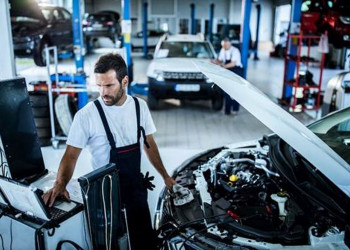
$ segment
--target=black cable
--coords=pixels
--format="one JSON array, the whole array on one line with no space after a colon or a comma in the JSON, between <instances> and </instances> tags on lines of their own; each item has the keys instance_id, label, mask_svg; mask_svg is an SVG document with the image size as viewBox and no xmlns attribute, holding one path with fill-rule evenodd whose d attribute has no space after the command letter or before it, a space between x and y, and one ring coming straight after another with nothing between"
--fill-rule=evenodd
<instances>
[{"instance_id":1,"label":"black cable","mask_svg":"<svg viewBox=\"0 0 350 250\"><path fill-rule=\"evenodd\" d=\"M8 166L8 164L5 160L4 157L5 159L4 155L5 153L3 149L3 148L0 147L0 171L1 171L3 176L8 177L9 177L9 172L6 173L6 166Z\"/></svg>"},{"instance_id":2,"label":"black cable","mask_svg":"<svg viewBox=\"0 0 350 250\"><path fill-rule=\"evenodd\" d=\"M55 228L54 226L51 230L51 231L52 232L48 231L48 236L52 237L55 233Z\"/></svg>"},{"instance_id":3,"label":"black cable","mask_svg":"<svg viewBox=\"0 0 350 250\"><path fill-rule=\"evenodd\" d=\"M224 213L222 214L216 215L208 217L198 219L185 223L181 225L177 228L176 228L168 235L164 238L163 243L161 247L162 248L163 248L167 240L168 239L177 232L186 227L203 220L210 219L218 217L225 216L223 215L230 216L226 213Z\"/></svg>"},{"instance_id":4,"label":"black cable","mask_svg":"<svg viewBox=\"0 0 350 250\"><path fill-rule=\"evenodd\" d=\"M10 221L11 219L10 226L10 250L12 250L12 243L13 239L12 230L12 224L13 220L11 218Z\"/></svg>"},{"instance_id":5,"label":"black cable","mask_svg":"<svg viewBox=\"0 0 350 250\"><path fill-rule=\"evenodd\" d=\"M0 233L0 236L2 244L2 249L5 250L4 245L4 241L2 235Z\"/></svg>"},{"instance_id":6,"label":"black cable","mask_svg":"<svg viewBox=\"0 0 350 250\"><path fill-rule=\"evenodd\" d=\"M198 234L205 231L210 228L216 226L224 224L228 222L229 221L222 223L217 223L207 227L198 231L197 231L186 238L186 239L179 248L179 250L180 250L184 247L185 243L189 240L194 236L197 234Z\"/></svg>"},{"instance_id":7,"label":"black cable","mask_svg":"<svg viewBox=\"0 0 350 250\"><path fill-rule=\"evenodd\" d=\"M86 237L86 229L85 224L87 224L88 223L86 219L85 221L85 214L83 211L83 221L84 235L85 241L87 248L88 249L89 249L89 245Z\"/></svg>"},{"instance_id":8,"label":"black cable","mask_svg":"<svg viewBox=\"0 0 350 250\"><path fill-rule=\"evenodd\" d=\"M199 233L203 232L208 229L215 226L221 225L232 222L231 218L230 220L225 221L220 223L216 223L205 228L198 231L197 231L191 235L187 237L185 241L183 243L179 248L179 250L184 247L185 243L189 240L194 236ZM255 214L253 215L252 215L240 218L239 221L255 217L259 215L260 214Z\"/></svg>"}]
</instances>

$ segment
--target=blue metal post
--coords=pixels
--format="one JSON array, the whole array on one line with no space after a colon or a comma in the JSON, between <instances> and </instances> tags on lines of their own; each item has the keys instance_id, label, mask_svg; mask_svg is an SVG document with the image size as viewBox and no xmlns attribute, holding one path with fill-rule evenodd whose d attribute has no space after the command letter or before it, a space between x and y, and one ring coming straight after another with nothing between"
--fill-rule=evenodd
<instances>
[{"instance_id":1,"label":"blue metal post","mask_svg":"<svg viewBox=\"0 0 350 250\"><path fill-rule=\"evenodd\" d=\"M79 0L73 0L73 13L72 17L73 17L72 23L73 29L73 36L74 52L74 56L76 67L76 76L74 77L81 78L82 78L82 82L86 83L86 76L84 72L84 54L83 52L84 48L84 44L82 31L81 18L81 12L80 7L81 1ZM88 100L88 96L86 92L81 92L79 93L78 94L78 107L79 109L83 107L87 104Z\"/></svg>"},{"instance_id":2,"label":"blue metal post","mask_svg":"<svg viewBox=\"0 0 350 250\"><path fill-rule=\"evenodd\" d=\"M243 68L244 71L243 76L245 78L247 77L248 57L249 50L250 34L250 30L249 25L250 21L251 5L251 0L242 0L242 14L244 15L242 27L242 42L241 53Z\"/></svg>"},{"instance_id":3,"label":"blue metal post","mask_svg":"<svg viewBox=\"0 0 350 250\"><path fill-rule=\"evenodd\" d=\"M131 50L131 43L130 39L131 35L131 29L130 10L130 0L122 0L122 1L123 21L125 30L123 30L124 36L124 46L126 50L126 61L128 69L129 84L130 83L131 83L133 79L132 65Z\"/></svg>"},{"instance_id":4,"label":"blue metal post","mask_svg":"<svg viewBox=\"0 0 350 250\"><path fill-rule=\"evenodd\" d=\"M195 12L195 4L193 3L190 5L191 9L191 27L192 25L191 30L191 34L196 34L196 27Z\"/></svg>"},{"instance_id":5,"label":"blue metal post","mask_svg":"<svg viewBox=\"0 0 350 250\"><path fill-rule=\"evenodd\" d=\"M213 38L212 35L213 35L212 31L213 33L213 25L214 13L214 9L215 5L212 3L211 5L210 3L209 18L208 30L209 38L209 39L212 43Z\"/></svg>"},{"instance_id":6,"label":"blue metal post","mask_svg":"<svg viewBox=\"0 0 350 250\"><path fill-rule=\"evenodd\" d=\"M262 5L258 4L256 5L257 13L257 18L256 35L255 47L254 56L254 60L259 60L258 55L258 50L259 34L260 22L261 6Z\"/></svg>"},{"instance_id":7,"label":"blue metal post","mask_svg":"<svg viewBox=\"0 0 350 250\"><path fill-rule=\"evenodd\" d=\"M291 34L291 33L295 31L293 30L298 22L300 25L301 17L301 10L302 0L292 0L292 5L290 27L289 33ZM292 61L288 61L287 64L286 80L288 81L294 78L296 63ZM291 38L289 41L289 48L287 48L287 52L288 54L296 56L297 55L298 41L293 41ZM284 91L284 98L288 98L292 96L292 86L287 85Z\"/></svg>"},{"instance_id":8,"label":"blue metal post","mask_svg":"<svg viewBox=\"0 0 350 250\"><path fill-rule=\"evenodd\" d=\"M143 4L143 47L144 57L147 58L148 51L147 50L147 45L148 47L147 40L148 36L147 27L147 23L148 19L147 14L148 4L149 3L145 2Z\"/></svg>"},{"instance_id":9,"label":"blue metal post","mask_svg":"<svg viewBox=\"0 0 350 250\"><path fill-rule=\"evenodd\" d=\"M84 70L84 62L83 47L84 49L83 38L81 21L80 0L73 0L73 15L72 13L73 21L73 33L74 55L76 67L76 71L79 72L83 72Z\"/></svg>"}]
</instances>

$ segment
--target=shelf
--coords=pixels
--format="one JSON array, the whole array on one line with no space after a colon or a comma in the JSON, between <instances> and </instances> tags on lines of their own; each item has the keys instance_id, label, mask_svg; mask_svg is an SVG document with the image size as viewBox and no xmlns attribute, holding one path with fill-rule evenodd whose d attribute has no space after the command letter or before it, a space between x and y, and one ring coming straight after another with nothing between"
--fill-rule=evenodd
<instances>
[{"instance_id":1,"label":"shelf","mask_svg":"<svg viewBox=\"0 0 350 250\"><path fill-rule=\"evenodd\" d=\"M297 88L312 89L319 89L319 86L317 85L310 86L302 85L299 84L298 86L296 83L296 81L289 81L285 82L286 85Z\"/></svg>"},{"instance_id":2,"label":"shelf","mask_svg":"<svg viewBox=\"0 0 350 250\"><path fill-rule=\"evenodd\" d=\"M320 63L320 61L306 56L305 57L303 56L301 57L300 58L300 62L305 63ZM287 60L297 62L298 60L297 61L297 56L286 55L286 58Z\"/></svg>"},{"instance_id":3,"label":"shelf","mask_svg":"<svg viewBox=\"0 0 350 250\"><path fill-rule=\"evenodd\" d=\"M308 39L320 39L320 36L318 35L311 35L295 34L289 34L290 39L291 38L295 38Z\"/></svg>"},{"instance_id":4,"label":"shelf","mask_svg":"<svg viewBox=\"0 0 350 250\"><path fill-rule=\"evenodd\" d=\"M292 34L288 34L285 58L283 89L281 100L286 100L282 102L293 111L314 110L318 110L320 107L320 101L322 76L325 58L325 54L322 52L320 60L315 59L310 56L311 48L316 43L312 40L319 40L321 36L314 35ZM315 64L320 70L319 78L317 82L312 79L310 79L311 75L307 76L308 75L303 76L299 74L300 70L301 64L306 64L307 67L310 64ZM305 95L308 89L313 96L314 102L314 106L308 106L306 102L309 97ZM292 91L288 90L288 98L285 99L286 87L299 89ZM293 75L287 73L288 70L293 70ZM302 51L306 45L307 53ZM291 47L289 45L292 41L293 43ZM310 84L310 85L306 82L306 78ZM299 95L302 91L304 95ZM294 61L295 65L290 63ZM287 81L287 79L296 78Z\"/></svg>"}]
</instances>

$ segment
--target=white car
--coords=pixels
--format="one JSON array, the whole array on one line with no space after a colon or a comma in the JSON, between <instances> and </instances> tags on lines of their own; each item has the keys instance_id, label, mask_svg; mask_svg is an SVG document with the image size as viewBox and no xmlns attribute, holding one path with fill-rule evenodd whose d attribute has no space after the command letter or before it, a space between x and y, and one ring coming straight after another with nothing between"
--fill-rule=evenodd
<instances>
[{"instance_id":1,"label":"white car","mask_svg":"<svg viewBox=\"0 0 350 250\"><path fill-rule=\"evenodd\" d=\"M275 133L262 137L256 144L239 147L228 146L214 149L198 154L181 165L173 175L178 184L173 193L164 188L160 195L154 221L162 242L159 249L347 249L350 245L350 107L334 113L306 127L272 101L248 82L231 72L206 62L194 61L192 67L200 71L236 100Z\"/></svg>"},{"instance_id":2,"label":"white car","mask_svg":"<svg viewBox=\"0 0 350 250\"><path fill-rule=\"evenodd\" d=\"M223 105L223 95L219 88L201 72L197 69L193 67L192 60L204 60L209 61L216 58L215 52L211 44L199 35L165 35L159 42L156 47L153 60L150 64L147 71L148 81L149 86L148 93L148 104L150 109L156 109L158 105L158 100L162 99L173 98L183 100L183 99L192 100L211 100L213 109L216 110L221 110Z\"/></svg>"}]
</instances>

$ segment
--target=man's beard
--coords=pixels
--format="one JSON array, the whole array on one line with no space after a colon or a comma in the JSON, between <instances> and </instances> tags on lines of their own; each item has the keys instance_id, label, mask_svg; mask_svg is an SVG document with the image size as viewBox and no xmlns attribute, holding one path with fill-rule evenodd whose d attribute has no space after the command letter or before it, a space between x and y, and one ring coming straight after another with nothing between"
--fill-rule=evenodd
<instances>
[{"instance_id":1,"label":"man's beard","mask_svg":"<svg viewBox=\"0 0 350 250\"><path fill-rule=\"evenodd\" d=\"M102 99L104 102L106 106L112 106L116 104L120 101L124 94L124 90L125 89L121 88L116 95L117 96L110 96L106 95L102 97Z\"/></svg>"}]
</instances>

